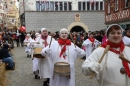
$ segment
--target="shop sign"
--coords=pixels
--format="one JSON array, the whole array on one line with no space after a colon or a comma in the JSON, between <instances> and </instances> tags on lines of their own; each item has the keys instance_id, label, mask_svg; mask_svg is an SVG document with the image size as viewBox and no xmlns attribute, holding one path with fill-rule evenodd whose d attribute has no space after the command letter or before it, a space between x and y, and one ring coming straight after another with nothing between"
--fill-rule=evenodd
<instances>
[{"instance_id":1,"label":"shop sign","mask_svg":"<svg viewBox=\"0 0 130 86\"><path fill-rule=\"evenodd\" d=\"M116 13L113 13L109 15L106 15L105 19L106 17L106 22L112 21L116 21L124 19L126 19L130 18L130 9L126 9L128 10L122 10Z\"/></svg>"}]
</instances>

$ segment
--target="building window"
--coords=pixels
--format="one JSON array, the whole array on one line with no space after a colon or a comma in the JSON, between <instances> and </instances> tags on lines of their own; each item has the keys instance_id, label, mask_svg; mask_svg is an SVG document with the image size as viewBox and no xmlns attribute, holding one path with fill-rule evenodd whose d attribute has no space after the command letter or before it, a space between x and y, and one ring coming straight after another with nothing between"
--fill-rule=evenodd
<instances>
[{"instance_id":1,"label":"building window","mask_svg":"<svg viewBox=\"0 0 130 86\"><path fill-rule=\"evenodd\" d=\"M115 0L115 11L119 10L118 9L118 0Z\"/></svg>"},{"instance_id":2,"label":"building window","mask_svg":"<svg viewBox=\"0 0 130 86\"><path fill-rule=\"evenodd\" d=\"M108 5L108 15L110 12L110 2Z\"/></svg>"},{"instance_id":3,"label":"building window","mask_svg":"<svg viewBox=\"0 0 130 86\"><path fill-rule=\"evenodd\" d=\"M90 10L90 2L87 2L87 10Z\"/></svg>"},{"instance_id":4,"label":"building window","mask_svg":"<svg viewBox=\"0 0 130 86\"><path fill-rule=\"evenodd\" d=\"M46 10L49 10L49 2L47 0L46 5Z\"/></svg>"},{"instance_id":5,"label":"building window","mask_svg":"<svg viewBox=\"0 0 130 86\"><path fill-rule=\"evenodd\" d=\"M54 2L50 2L50 10L52 10L53 12L54 8Z\"/></svg>"},{"instance_id":6,"label":"building window","mask_svg":"<svg viewBox=\"0 0 130 86\"><path fill-rule=\"evenodd\" d=\"M83 2L83 10L87 10L85 9L86 7L86 2Z\"/></svg>"},{"instance_id":7,"label":"building window","mask_svg":"<svg viewBox=\"0 0 130 86\"><path fill-rule=\"evenodd\" d=\"M72 6L70 1L68 4L69 8L69 10L72 10Z\"/></svg>"},{"instance_id":8,"label":"building window","mask_svg":"<svg viewBox=\"0 0 130 86\"><path fill-rule=\"evenodd\" d=\"M125 0L125 8L129 7L130 5L130 0Z\"/></svg>"},{"instance_id":9,"label":"building window","mask_svg":"<svg viewBox=\"0 0 130 86\"><path fill-rule=\"evenodd\" d=\"M63 10L63 6L62 2L59 2L60 10L62 11Z\"/></svg>"},{"instance_id":10,"label":"building window","mask_svg":"<svg viewBox=\"0 0 130 86\"><path fill-rule=\"evenodd\" d=\"M58 10L58 7L59 3L57 2L55 2L55 10Z\"/></svg>"},{"instance_id":11,"label":"building window","mask_svg":"<svg viewBox=\"0 0 130 86\"><path fill-rule=\"evenodd\" d=\"M100 2L100 10L103 10L103 2Z\"/></svg>"},{"instance_id":12,"label":"building window","mask_svg":"<svg viewBox=\"0 0 130 86\"><path fill-rule=\"evenodd\" d=\"M46 6L46 2L42 1L41 2L41 11L43 11L47 8L45 8Z\"/></svg>"},{"instance_id":13,"label":"building window","mask_svg":"<svg viewBox=\"0 0 130 86\"><path fill-rule=\"evenodd\" d=\"M78 2L78 10L81 10L81 2Z\"/></svg>"},{"instance_id":14,"label":"building window","mask_svg":"<svg viewBox=\"0 0 130 86\"><path fill-rule=\"evenodd\" d=\"M96 10L98 10L99 3L98 5L98 3L100 2L96 2Z\"/></svg>"},{"instance_id":15,"label":"building window","mask_svg":"<svg viewBox=\"0 0 130 86\"><path fill-rule=\"evenodd\" d=\"M64 10L67 11L67 8L68 2L64 2Z\"/></svg>"},{"instance_id":16,"label":"building window","mask_svg":"<svg viewBox=\"0 0 130 86\"><path fill-rule=\"evenodd\" d=\"M39 11L40 11L40 1L36 1L36 10Z\"/></svg>"},{"instance_id":17,"label":"building window","mask_svg":"<svg viewBox=\"0 0 130 86\"><path fill-rule=\"evenodd\" d=\"M94 10L94 3L90 4L91 8L91 10Z\"/></svg>"}]
</instances>

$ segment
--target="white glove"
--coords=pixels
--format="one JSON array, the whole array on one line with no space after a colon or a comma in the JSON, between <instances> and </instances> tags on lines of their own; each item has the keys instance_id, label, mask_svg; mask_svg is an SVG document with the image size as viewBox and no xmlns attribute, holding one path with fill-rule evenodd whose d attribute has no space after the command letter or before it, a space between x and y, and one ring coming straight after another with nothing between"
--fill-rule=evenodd
<instances>
[{"instance_id":1,"label":"white glove","mask_svg":"<svg viewBox=\"0 0 130 86\"><path fill-rule=\"evenodd\" d=\"M96 73L99 73L100 69L100 64L96 62L92 62L91 66L89 67L90 71L92 71Z\"/></svg>"},{"instance_id":2,"label":"white glove","mask_svg":"<svg viewBox=\"0 0 130 86\"><path fill-rule=\"evenodd\" d=\"M50 53L51 49L50 48L46 48L48 49L45 49L45 53Z\"/></svg>"},{"instance_id":3,"label":"white glove","mask_svg":"<svg viewBox=\"0 0 130 86\"><path fill-rule=\"evenodd\" d=\"M82 52L81 51L80 48L75 48L74 50L78 53Z\"/></svg>"},{"instance_id":4,"label":"white glove","mask_svg":"<svg viewBox=\"0 0 130 86\"><path fill-rule=\"evenodd\" d=\"M30 47L28 48L34 48L34 43L27 43L30 45L26 45Z\"/></svg>"}]
</instances>

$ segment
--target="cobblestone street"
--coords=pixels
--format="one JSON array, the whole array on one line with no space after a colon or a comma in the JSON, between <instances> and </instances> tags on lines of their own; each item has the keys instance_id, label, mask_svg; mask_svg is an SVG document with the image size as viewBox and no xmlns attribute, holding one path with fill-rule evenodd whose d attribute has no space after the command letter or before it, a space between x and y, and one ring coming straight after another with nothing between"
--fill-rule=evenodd
<instances>
[{"instance_id":1,"label":"cobblestone street","mask_svg":"<svg viewBox=\"0 0 130 86\"><path fill-rule=\"evenodd\" d=\"M14 56L14 59L16 67L15 70L11 71L8 71L7 74L7 86L43 86L43 81L38 79L35 79L32 71L32 63L31 59L26 57L26 55L24 51L24 48L19 47L18 49L16 46L12 52ZM94 79L90 81L89 77L84 76L81 71L81 65L83 61L84 60L78 59L77 60L75 64L76 70L76 86L99 86L96 80L97 79Z\"/></svg>"}]
</instances>

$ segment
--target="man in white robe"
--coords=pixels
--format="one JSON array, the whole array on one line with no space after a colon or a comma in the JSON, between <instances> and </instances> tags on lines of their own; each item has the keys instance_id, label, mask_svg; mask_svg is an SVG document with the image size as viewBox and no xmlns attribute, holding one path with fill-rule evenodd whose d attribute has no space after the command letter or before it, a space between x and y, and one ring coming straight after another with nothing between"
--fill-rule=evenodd
<instances>
[{"instance_id":1,"label":"man in white robe","mask_svg":"<svg viewBox=\"0 0 130 86\"><path fill-rule=\"evenodd\" d=\"M35 57L33 57L34 50L33 49L31 46L30 44L30 46L28 45L31 49L31 55L33 66L32 70L33 70L34 75L35 73L35 79L39 79L39 74L38 76L39 72L38 74L39 71L38 66L39 59ZM40 35L39 33L35 33L35 37L37 37L33 39L31 43L36 43L37 38L41 36Z\"/></svg>"},{"instance_id":2,"label":"man in white robe","mask_svg":"<svg viewBox=\"0 0 130 86\"><path fill-rule=\"evenodd\" d=\"M68 36L68 32L67 29L61 29L60 32L60 39L58 39L58 41L53 42L49 48L49 46L43 49L42 51L42 55L44 56L48 56L48 55L50 56L49 60L51 61L50 63L51 65L50 64L51 70L51 75L50 82L49 86L75 86L75 68L74 64L77 58L80 57L82 58L85 54L85 51L76 46L68 39L67 40ZM65 62L69 64L70 66L70 79L65 76L61 76L61 75L54 74L54 64L58 62ZM64 52L61 51L63 50ZM65 48L65 52L64 50ZM64 44L61 44L62 43Z\"/></svg>"},{"instance_id":3,"label":"man in white robe","mask_svg":"<svg viewBox=\"0 0 130 86\"><path fill-rule=\"evenodd\" d=\"M49 56L48 57L42 58L37 58L39 59L38 66L40 79L44 79L45 80L43 84L45 85L43 86L48 86L49 82L50 74L50 67L51 61L48 59L50 59ZM51 36L48 35L48 32L46 28L42 28L41 31L41 33L40 38L39 36L36 40L36 43L32 43L29 45L33 45L33 48L43 48L47 47L50 43L51 39ZM52 42L55 41L52 37ZM40 44L37 44L38 43Z\"/></svg>"},{"instance_id":4,"label":"man in white robe","mask_svg":"<svg viewBox=\"0 0 130 86\"><path fill-rule=\"evenodd\" d=\"M28 46L27 48L27 45L25 45L25 52L27 53L27 57L30 57L31 59L31 50ZM31 34L27 34L25 39L24 42L26 44L31 42L32 40L31 36L29 35Z\"/></svg>"},{"instance_id":5,"label":"man in white robe","mask_svg":"<svg viewBox=\"0 0 130 86\"><path fill-rule=\"evenodd\" d=\"M83 74L87 75L88 76L92 75L94 72L96 76L97 74L97 78L99 81L100 86L130 86L130 71L129 69L130 65L125 61L119 58L119 57L123 57L127 59L130 59L130 53L129 55L130 48L126 46L124 46L124 44L122 40L122 33L123 31L121 27L117 24L113 24L108 27L107 34L108 41L106 43L102 44L102 46L93 51L91 55L83 62L82 66L82 70ZM107 45L111 45L110 46L109 50L108 50L100 64L98 63L102 56Z\"/></svg>"},{"instance_id":6,"label":"man in white robe","mask_svg":"<svg viewBox=\"0 0 130 86\"><path fill-rule=\"evenodd\" d=\"M90 32L88 36L90 37L84 41L82 45L83 46L87 49L85 49L86 54L86 58L88 58L88 57L93 51L95 49L102 43L100 42L93 37L93 32Z\"/></svg>"}]
</instances>

